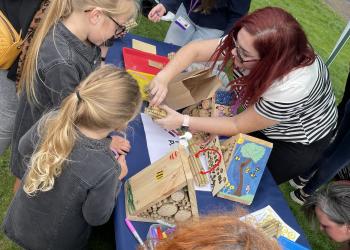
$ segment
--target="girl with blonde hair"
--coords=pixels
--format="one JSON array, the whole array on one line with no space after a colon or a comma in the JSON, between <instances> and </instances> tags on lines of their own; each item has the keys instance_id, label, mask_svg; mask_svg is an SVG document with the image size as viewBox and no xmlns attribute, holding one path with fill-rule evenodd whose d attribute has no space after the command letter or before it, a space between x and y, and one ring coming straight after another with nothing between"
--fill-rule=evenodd
<instances>
[{"instance_id":1,"label":"girl with blonde hair","mask_svg":"<svg viewBox=\"0 0 350 250\"><path fill-rule=\"evenodd\" d=\"M36 31L25 61L19 85L21 91L18 111L16 116L12 144L12 153L10 161L10 169L17 178L17 185L24 173L23 161L18 151L19 140L42 115L45 111L60 105L61 101L73 91L78 84L82 80L100 65L101 59L99 46L103 44L112 37L118 37L126 32L125 22L136 17L138 10L138 0L56 0L51 3L44 18Z\"/></svg>"},{"instance_id":2,"label":"girl with blonde hair","mask_svg":"<svg viewBox=\"0 0 350 250\"><path fill-rule=\"evenodd\" d=\"M121 184L121 179L127 174L127 167L124 154L116 160L110 148L111 139L106 137L112 130L124 130L129 122L139 112L141 105L141 96L137 83L129 74L110 65L105 65L90 74L63 102L59 110L50 112L41 118L23 137L20 142L19 150L23 158L30 158L21 187L17 192L7 212L3 225L5 233L12 240L25 249L80 249L86 247L91 227L106 223L111 216Z\"/></svg>"}]
</instances>

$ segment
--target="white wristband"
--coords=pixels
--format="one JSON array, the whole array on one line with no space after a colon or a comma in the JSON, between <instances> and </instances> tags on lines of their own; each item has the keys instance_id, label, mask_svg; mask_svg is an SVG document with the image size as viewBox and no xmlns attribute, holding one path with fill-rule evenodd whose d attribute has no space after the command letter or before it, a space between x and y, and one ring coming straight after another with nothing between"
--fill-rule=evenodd
<instances>
[{"instance_id":1,"label":"white wristband","mask_svg":"<svg viewBox=\"0 0 350 250\"><path fill-rule=\"evenodd\" d=\"M182 126L187 127L189 127L190 117L188 115L184 115L184 119L182 125Z\"/></svg>"}]
</instances>

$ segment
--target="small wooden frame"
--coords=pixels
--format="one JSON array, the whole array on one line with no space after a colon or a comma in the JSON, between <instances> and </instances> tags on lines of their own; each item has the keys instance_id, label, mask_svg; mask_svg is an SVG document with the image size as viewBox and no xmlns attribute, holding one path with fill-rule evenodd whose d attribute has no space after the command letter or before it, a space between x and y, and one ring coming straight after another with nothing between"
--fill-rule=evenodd
<instances>
[{"instance_id":1,"label":"small wooden frame","mask_svg":"<svg viewBox=\"0 0 350 250\"><path fill-rule=\"evenodd\" d=\"M189 155L181 145L177 150L171 152L162 158L127 180L125 184L125 195L126 217L131 220L149 222L156 222L156 220L163 220L170 223L187 219L190 217L198 217L198 211L196 197L193 182L193 177L190 168L188 159ZM179 198L183 196L182 200Z\"/></svg>"},{"instance_id":2,"label":"small wooden frame","mask_svg":"<svg viewBox=\"0 0 350 250\"><path fill-rule=\"evenodd\" d=\"M227 181L225 187L221 189L217 196L223 198L249 205L252 203L259 184L269 157L272 150L273 144L269 142L250 136L243 134L238 134L236 137L232 138L226 144L226 148L234 142L234 147L232 150L226 151L226 163L229 156L230 158L226 167L227 175Z\"/></svg>"},{"instance_id":3,"label":"small wooden frame","mask_svg":"<svg viewBox=\"0 0 350 250\"><path fill-rule=\"evenodd\" d=\"M164 67L163 63L155 61L149 59L148 61L148 65L155 68L159 69L163 69Z\"/></svg>"},{"instance_id":4,"label":"small wooden frame","mask_svg":"<svg viewBox=\"0 0 350 250\"><path fill-rule=\"evenodd\" d=\"M165 110L155 106L151 106L153 107L145 107L144 113L148 115L154 120L154 119L158 119L165 118L167 116L167 112Z\"/></svg>"}]
</instances>

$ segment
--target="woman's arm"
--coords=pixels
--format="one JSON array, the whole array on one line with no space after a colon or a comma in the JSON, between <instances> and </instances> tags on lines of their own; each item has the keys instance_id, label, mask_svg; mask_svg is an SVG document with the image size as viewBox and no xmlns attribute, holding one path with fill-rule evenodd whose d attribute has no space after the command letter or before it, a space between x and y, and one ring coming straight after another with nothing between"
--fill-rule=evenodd
<instances>
[{"instance_id":1,"label":"woman's arm","mask_svg":"<svg viewBox=\"0 0 350 250\"><path fill-rule=\"evenodd\" d=\"M205 62L209 60L219 44L220 39L212 39L214 40L195 41L190 43L182 48L178 51L173 59L166 65L164 69L157 74L150 84L150 88L152 97L150 104L156 106L160 104L164 99L166 97L168 84L173 78L184 70L190 65L195 62Z\"/></svg>"},{"instance_id":2,"label":"woman's arm","mask_svg":"<svg viewBox=\"0 0 350 250\"><path fill-rule=\"evenodd\" d=\"M270 127L279 123L278 121L272 120L259 115L255 110L253 105L247 109L241 113L233 117L190 117L189 128L190 130L207 132L213 134L229 136L235 135L239 133L249 133L260 130ZM156 122L166 129L175 129L181 127L185 116L171 109L164 105L165 106L161 106L168 112L168 116L162 119L156 120Z\"/></svg>"}]
</instances>

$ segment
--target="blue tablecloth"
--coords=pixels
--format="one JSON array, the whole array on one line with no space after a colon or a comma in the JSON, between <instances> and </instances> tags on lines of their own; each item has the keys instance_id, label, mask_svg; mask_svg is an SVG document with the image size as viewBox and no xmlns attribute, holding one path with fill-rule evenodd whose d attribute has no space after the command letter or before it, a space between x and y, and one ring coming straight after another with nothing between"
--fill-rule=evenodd
<instances>
[{"instance_id":1,"label":"blue tablecloth","mask_svg":"<svg viewBox=\"0 0 350 250\"><path fill-rule=\"evenodd\" d=\"M305 246L310 248L304 233L296 221L283 196L267 168L262 178L252 205L244 207L252 212L269 205L276 211L283 220L300 234L300 236L297 242ZM128 134L128 138L131 143L132 147L131 151L126 158L129 170L128 174L125 179L131 177L150 164L147 148L145 134L140 116L138 116L134 121L130 123L130 128ZM125 216L125 205L124 188L123 186L118 197L114 215L114 221L116 245L118 250L127 250L136 248L137 243L134 237L128 229L124 222ZM107 56L106 61L120 66L122 65L121 46L131 47L131 40L133 38L153 44L157 46L157 53L160 55L166 55L172 51L176 51L178 47L138 36L128 34L124 39L116 42L110 49ZM225 211L230 211L238 204L231 201L215 197L212 197L211 193L197 191L196 193L199 211L200 214L206 214L210 212ZM134 222L133 223L141 238L145 239L150 223Z\"/></svg>"}]
</instances>

